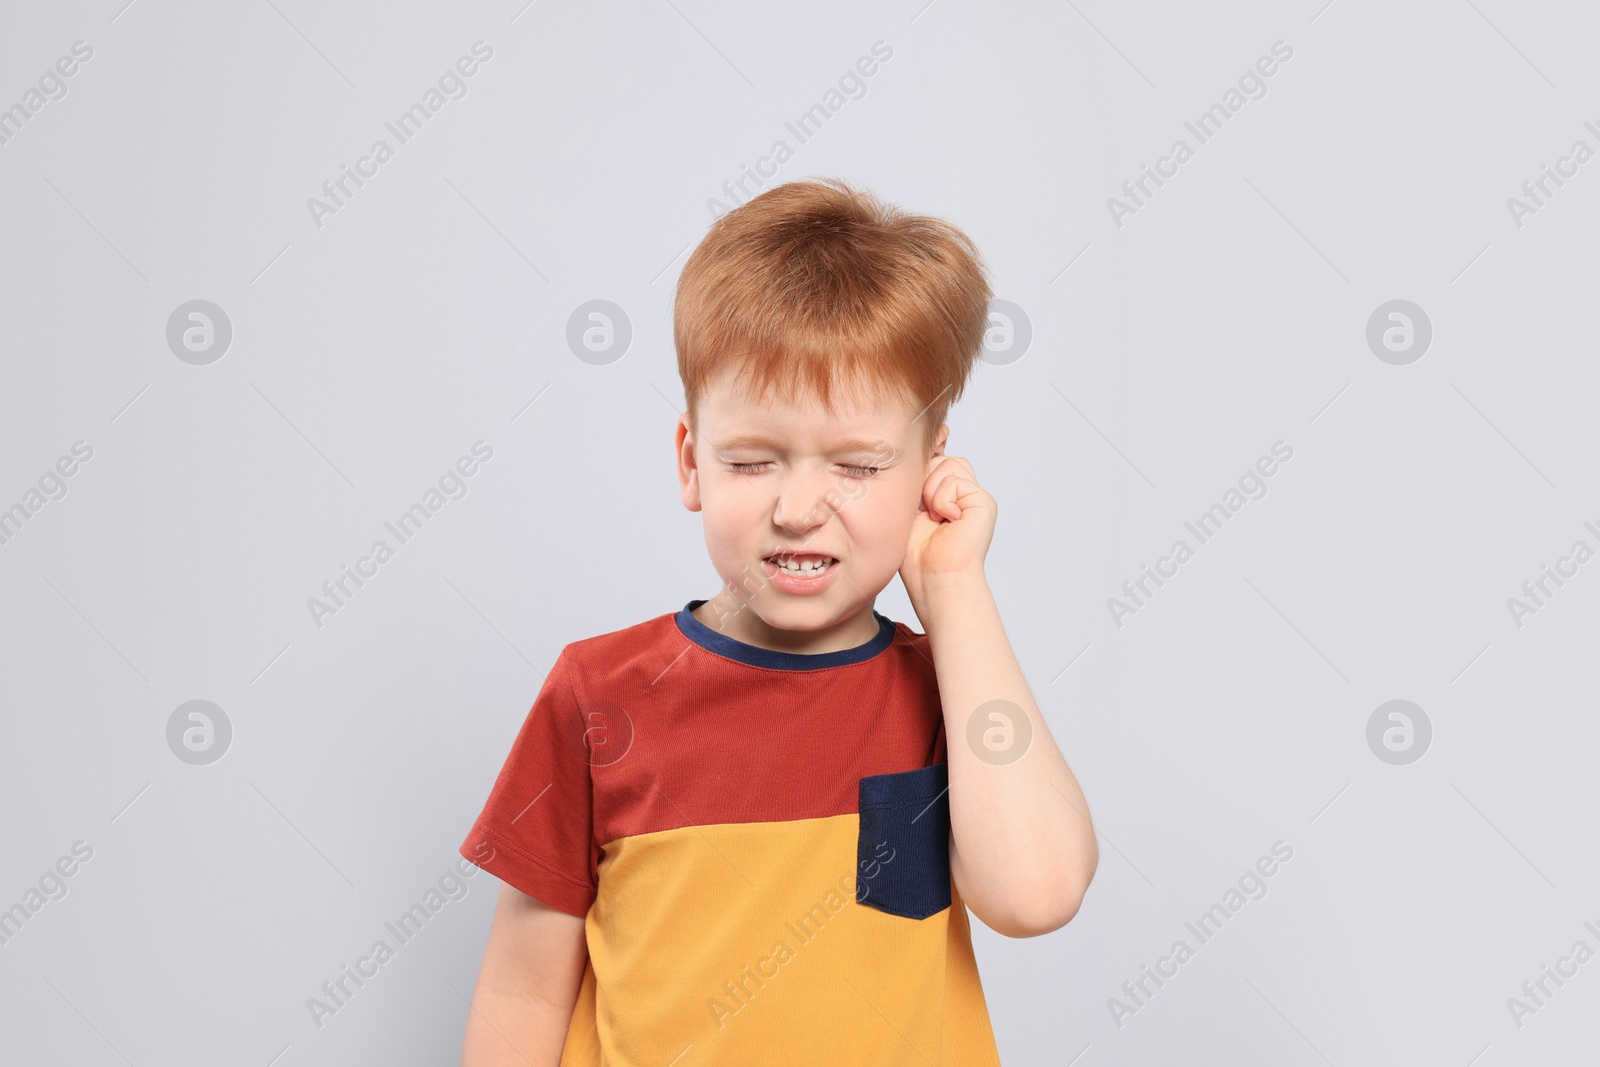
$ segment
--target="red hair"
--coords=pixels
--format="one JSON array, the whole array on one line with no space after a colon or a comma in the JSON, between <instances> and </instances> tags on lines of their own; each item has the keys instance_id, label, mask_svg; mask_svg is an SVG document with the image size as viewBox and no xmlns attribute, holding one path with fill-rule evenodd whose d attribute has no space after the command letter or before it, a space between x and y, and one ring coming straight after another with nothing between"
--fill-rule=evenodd
<instances>
[{"instance_id":1,"label":"red hair","mask_svg":"<svg viewBox=\"0 0 1600 1067\"><path fill-rule=\"evenodd\" d=\"M717 219L684 266L677 284L674 312L674 341L693 431L696 401L725 367L737 367L736 379L758 397L776 388L782 397L811 396L828 408L835 388L861 398L902 397L922 411L925 446L929 448L952 403L959 397L981 349L991 292L982 260L970 239L955 226L934 217L908 214L842 181L827 178L786 183L765 192Z\"/></svg>"}]
</instances>

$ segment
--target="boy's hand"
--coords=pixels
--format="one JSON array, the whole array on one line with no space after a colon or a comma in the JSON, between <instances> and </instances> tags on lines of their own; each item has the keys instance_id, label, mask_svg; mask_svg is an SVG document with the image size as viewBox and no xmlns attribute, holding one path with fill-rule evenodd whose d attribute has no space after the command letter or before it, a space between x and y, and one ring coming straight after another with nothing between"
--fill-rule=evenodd
<instances>
[{"instance_id":1,"label":"boy's hand","mask_svg":"<svg viewBox=\"0 0 1600 1067\"><path fill-rule=\"evenodd\" d=\"M951 578L983 578L983 564L995 527L997 506L995 500L978 485L971 464L963 457L941 456L931 468L923 486L918 514L914 519L900 575L919 617L926 617L920 609L926 605L930 586Z\"/></svg>"}]
</instances>

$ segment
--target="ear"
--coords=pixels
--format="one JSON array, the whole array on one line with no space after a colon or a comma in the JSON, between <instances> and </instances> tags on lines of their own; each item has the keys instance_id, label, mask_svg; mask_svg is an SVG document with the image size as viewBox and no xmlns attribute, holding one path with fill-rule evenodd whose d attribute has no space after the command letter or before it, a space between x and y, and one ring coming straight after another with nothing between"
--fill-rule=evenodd
<instances>
[{"instance_id":1,"label":"ear","mask_svg":"<svg viewBox=\"0 0 1600 1067\"><path fill-rule=\"evenodd\" d=\"M929 459L930 468L937 460L945 455L945 448L949 433L949 427L946 423L941 425L936 433L932 450Z\"/></svg>"},{"instance_id":2,"label":"ear","mask_svg":"<svg viewBox=\"0 0 1600 1067\"><path fill-rule=\"evenodd\" d=\"M675 432L676 463L682 499L685 507L692 512L701 510L699 475L695 454L695 439L686 414L680 415Z\"/></svg>"}]
</instances>

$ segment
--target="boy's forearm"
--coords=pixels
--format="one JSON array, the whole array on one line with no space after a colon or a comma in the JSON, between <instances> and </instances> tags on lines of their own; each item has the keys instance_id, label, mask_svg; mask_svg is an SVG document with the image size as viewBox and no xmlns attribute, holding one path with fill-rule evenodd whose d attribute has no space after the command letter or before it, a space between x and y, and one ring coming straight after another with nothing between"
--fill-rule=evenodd
<instances>
[{"instance_id":1,"label":"boy's forearm","mask_svg":"<svg viewBox=\"0 0 1600 1067\"><path fill-rule=\"evenodd\" d=\"M461 1067L558 1067L571 1013L570 1009L564 1013L545 1002L530 996L480 989L474 995L465 1030Z\"/></svg>"},{"instance_id":2,"label":"boy's forearm","mask_svg":"<svg viewBox=\"0 0 1600 1067\"><path fill-rule=\"evenodd\" d=\"M1085 797L1044 722L1002 626L998 609L985 577L980 573L928 578L919 612L933 652L947 738L952 844L952 872L960 894L982 922L1008 936L1033 936L1059 928L1074 916L1096 868L1098 851ZM968 743L970 719L980 706L995 700L1007 701L1006 713L1024 716L1030 737L1026 750L1012 762L988 762ZM1003 721L983 718L982 730L1003 729ZM1019 721L1012 727L1019 738L1024 728Z\"/></svg>"}]
</instances>

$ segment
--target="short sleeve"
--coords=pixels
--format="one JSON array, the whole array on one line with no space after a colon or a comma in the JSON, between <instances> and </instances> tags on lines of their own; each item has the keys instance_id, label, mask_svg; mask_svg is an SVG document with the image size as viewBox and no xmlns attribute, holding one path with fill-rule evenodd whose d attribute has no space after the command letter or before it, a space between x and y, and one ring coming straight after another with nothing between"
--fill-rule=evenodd
<instances>
[{"instance_id":1,"label":"short sleeve","mask_svg":"<svg viewBox=\"0 0 1600 1067\"><path fill-rule=\"evenodd\" d=\"M574 916L585 917L597 894L599 849L594 841L592 776L580 706L571 675L573 657L569 646L558 656L515 739L485 805L459 851L463 857L526 894Z\"/></svg>"}]
</instances>

